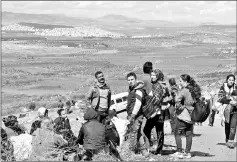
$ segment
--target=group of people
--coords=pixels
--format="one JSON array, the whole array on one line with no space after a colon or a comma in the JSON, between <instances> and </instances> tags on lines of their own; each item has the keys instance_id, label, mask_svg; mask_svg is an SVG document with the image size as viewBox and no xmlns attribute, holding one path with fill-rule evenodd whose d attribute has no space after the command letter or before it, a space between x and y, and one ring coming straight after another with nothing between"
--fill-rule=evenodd
<instances>
[{"instance_id":1,"label":"group of people","mask_svg":"<svg viewBox=\"0 0 237 162\"><path fill-rule=\"evenodd\" d=\"M126 139L129 143L129 149L135 153L141 153L145 158L149 156L151 147L156 148L150 153L162 156L164 141L164 121L168 119L170 120L171 129L176 141L177 149L171 156L179 158L191 158L191 149L192 145L193 129L195 123L191 118L191 114L194 109L194 103L202 98L201 88L193 78L189 74L184 74L179 77L179 84L177 84L175 78L170 78L167 85L164 75L160 69L153 69L152 62L146 62L143 66L143 74L138 75L133 72L128 73L126 77L128 84L128 93L126 111L127 109L128 130L126 135ZM111 88L106 82L103 72L97 71L95 74L96 82L89 91L87 96L87 100L90 106L83 115L86 122L82 124L77 137L73 134L67 114L67 110L60 107L57 112L59 116L53 121L48 115L48 110L42 107L38 109L38 119L33 122L30 133L33 137L33 155L35 159L43 160L47 159L49 155L54 156L52 149L66 147L78 147L78 144L83 145L85 152L81 155L76 157L77 160L92 160L93 156L103 150L109 149L110 154L114 155L118 160L122 160L116 148L120 145L119 140L119 136L117 131L111 120L116 115L116 110L110 110L111 100ZM220 89L218 94L218 98L217 102L222 105L226 105L223 113L225 118L225 124L226 144L229 148L233 148L237 122L237 87L235 83L235 76L231 74L227 76L226 81ZM13 120L16 122L10 122L5 119L4 124L8 127L17 125L16 119ZM186 147L184 153L182 147L182 142L181 137L183 134L186 138ZM151 139L154 134L153 128L155 128L156 138L156 143ZM19 134L24 132L23 128L21 132L18 129Z\"/></svg>"}]
</instances>

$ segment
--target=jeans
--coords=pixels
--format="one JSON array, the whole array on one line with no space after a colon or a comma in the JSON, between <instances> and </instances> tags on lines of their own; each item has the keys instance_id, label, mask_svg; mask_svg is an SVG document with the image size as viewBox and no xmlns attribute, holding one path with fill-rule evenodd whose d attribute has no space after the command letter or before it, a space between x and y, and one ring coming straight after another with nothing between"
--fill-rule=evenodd
<instances>
[{"instance_id":1,"label":"jeans","mask_svg":"<svg viewBox=\"0 0 237 162\"><path fill-rule=\"evenodd\" d=\"M157 138L157 147L156 151L157 153L161 153L162 149L163 149L164 141L164 122L159 122L159 115L156 115L154 118L150 119L148 119L144 128L144 133L147 137L150 142L151 142L151 132L154 127L156 128Z\"/></svg>"},{"instance_id":2,"label":"jeans","mask_svg":"<svg viewBox=\"0 0 237 162\"><path fill-rule=\"evenodd\" d=\"M212 110L210 115L209 118L209 124L213 125L214 123L216 111Z\"/></svg>"},{"instance_id":3,"label":"jeans","mask_svg":"<svg viewBox=\"0 0 237 162\"><path fill-rule=\"evenodd\" d=\"M230 114L230 122L228 123L225 122L225 130L226 138L227 142L229 140L234 140L235 138L236 131L237 121L237 113L233 113L235 114Z\"/></svg>"},{"instance_id":4,"label":"jeans","mask_svg":"<svg viewBox=\"0 0 237 162\"><path fill-rule=\"evenodd\" d=\"M185 122L178 119L176 119L176 126L175 133L175 137L177 148L177 152L182 152L182 144L181 135L184 133L186 137L186 149L185 151L186 153L190 153L191 148L192 144L193 128L193 124L190 124Z\"/></svg>"},{"instance_id":5,"label":"jeans","mask_svg":"<svg viewBox=\"0 0 237 162\"><path fill-rule=\"evenodd\" d=\"M176 132L175 131L175 107L174 106L170 106L169 110L170 116L170 122L172 133Z\"/></svg>"},{"instance_id":6,"label":"jeans","mask_svg":"<svg viewBox=\"0 0 237 162\"><path fill-rule=\"evenodd\" d=\"M140 116L136 118L132 126L132 131L133 132L129 133L129 149L136 152L136 150L139 151L146 149L146 141L145 143L146 137L143 136L141 128L142 128L143 118L143 116Z\"/></svg>"}]
</instances>

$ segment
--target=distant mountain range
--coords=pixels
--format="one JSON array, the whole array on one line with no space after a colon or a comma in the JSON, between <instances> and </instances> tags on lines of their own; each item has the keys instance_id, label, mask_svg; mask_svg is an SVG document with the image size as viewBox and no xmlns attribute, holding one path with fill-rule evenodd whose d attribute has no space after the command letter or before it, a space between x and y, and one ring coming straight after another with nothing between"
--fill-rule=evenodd
<instances>
[{"instance_id":1,"label":"distant mountain range","mask_svg":"<svg viewBox=\"0 0 237 162\"><path fill-rule=\"evenodd\" d=\"M142 28L151 27L179 27L190 26L194 26L198 25L190 22L182 23L178 23L169 21L157 20L142 20L134 18L130 18L125 16L119 15L112 15L114 14L104 16L96 19L88 18L78 18L65 16L60 14L61 15L53 14L30 14L20 13L6 12L2 12L2 24L5 25L22 22L33 23L47 24L60 25L76 26L87 25L93 25L101 27L105 29L115 28L115 29L119 27L137 28L138 27Z\"/></svg>"},{"instance_id":2,"label":"distant mountain range","mask_svg":"<svg viewBox=\"0 0 237 162\"><path fill-rule=\"evenodd\" d=\"M94 26L100 28L104 30L118 33L122 33L126 35L140 35L153 34L151 35L157 34L158 30L160 31L169 29L173 30L174 29L178 29L186 31L189 27L194 27L194 28L198 27L204 28L208 27L215 28L221 28L224 26L224 28L228 27L232 28L236 28L236 25L231 25L227 26L217 24L213 22L207 22L198 24L190 22L176 22L160 20L143 20L129 17L121 15L109 14L111 15L106 15L102 17L94 18L70 17L60 14L30 14L22 13L6 12L2 12L2 26L7 25L14 24L18 24L28 26L33 26L39 28L59 28L61 27L68 28L84 26ZM183 28L187 26L188 28Z\"/></svg>"}]
</instances>

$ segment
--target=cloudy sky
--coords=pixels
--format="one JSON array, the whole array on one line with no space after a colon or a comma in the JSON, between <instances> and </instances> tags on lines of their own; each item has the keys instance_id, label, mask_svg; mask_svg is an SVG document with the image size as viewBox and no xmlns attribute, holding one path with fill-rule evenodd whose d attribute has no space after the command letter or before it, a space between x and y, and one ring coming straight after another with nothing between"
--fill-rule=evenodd
<instances>
[{"instance_id":1,"label":"cloudy sky","mask_svg":"<svg viewBox=\"0 0 237 162\"><path fill-rule=\"evenodd\" d=\"M94 18L102 16L109 14L116 14L123 15L136 18L148 20L160 20L181 21L206 22L214 22L222 24L236 24L236 1L147 1L149 2L141 1L66 1L33 1L29 2L25 1L2 1L2 10L5 11L27 13L59 14L63 14L68 16L79 17L85 17Z\"/></svg>"}]
</instances>

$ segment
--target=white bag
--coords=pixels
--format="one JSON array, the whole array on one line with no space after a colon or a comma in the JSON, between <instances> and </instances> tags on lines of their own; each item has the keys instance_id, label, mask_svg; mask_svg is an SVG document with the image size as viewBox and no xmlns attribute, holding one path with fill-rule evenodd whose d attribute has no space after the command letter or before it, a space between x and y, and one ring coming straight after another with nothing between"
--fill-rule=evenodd
<instances>
[{"instance_id":1,"label":"white bag","mask_svg":"<svg viewBox=\"0 0 237 162\"><path fill-rule=\"evenodd\" d=\"M115 117L114 116L111 120L114 124L119 134L120 140L120 147L123 142L124 142L126 133L127 131L127 126L129 123L129 121L128 120Z\"/></svg>"},{"instance_id":2,"label":"white bag","mask_svg":"<svg viewBox=\"0 0 237 162\"><path fill-rule=\"evenodd\" d=\"M28 159L32 152L32 136L28 134L21 134L18 136L14 136L10 137L10 141L12 142L14 149L14 155L16 159L16 161L23 161Z\"/></svg>"}]
</instances>

